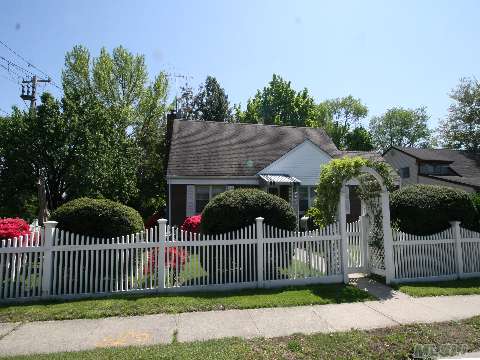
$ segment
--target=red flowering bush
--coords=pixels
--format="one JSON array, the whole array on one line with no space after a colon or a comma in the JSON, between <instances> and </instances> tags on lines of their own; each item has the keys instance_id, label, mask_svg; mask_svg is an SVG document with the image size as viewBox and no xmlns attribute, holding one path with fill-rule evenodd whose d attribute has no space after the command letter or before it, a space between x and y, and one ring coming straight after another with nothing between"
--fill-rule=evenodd
<instances>
[{"instance_id":1,"label":"red flowering bush","mask_svg":"<svg viewBox=\"0 0 480 360\"><path fill-rule=\"evenodd\" d=\"M199 215L197 215L191 216L186 218L184 222L181 226L182 231L187 231L193 233L199 233L200 231L200 225L202 217L200 213Z\"/></svg>"},{"instance_id":2,"label":"red flowering bush","mask_svg":"<svg viewBox=\"0 0 480 360\"><path fill-rule=\"evenodd\" d=\"M25 220L18 218L5 218L0 220L0 240L18 238L22 236L31 235L30 228L29 224ZM19 245L25 245L24 243ZM34 239L29 239L32 240Z\"/></svg>"},{"instance_id":3,"label":"red flowering bush","mask_svg":"<svg viewBox=\"0 0 480 360\"><path fill-rule=\"evenodd\" d=\"M174 247L168 247L166 250L164 266L172 272L173 280L175 280L180 270L186 262L188 255L186 250ZM183 224L181 226L181 230L193 233L199 233L201 220L201 215L194 215L186 218ZM149 275L150 273L155 271L160 249L158 248L148 252L147 258L147 262L145 265L143 270L145 275ZM157 217L156 219L154 214L145 224L145 228L156 226Z\"/></svg>"}]
</instances>

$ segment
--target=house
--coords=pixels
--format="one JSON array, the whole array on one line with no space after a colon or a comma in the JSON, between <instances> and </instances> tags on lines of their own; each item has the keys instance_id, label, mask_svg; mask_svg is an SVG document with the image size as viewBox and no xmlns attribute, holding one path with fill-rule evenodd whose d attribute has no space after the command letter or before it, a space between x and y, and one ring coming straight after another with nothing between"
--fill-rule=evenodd
<instances>
[{"instance_id":1,"label":"house","mask_svg":"<svg viewBox=\"0 0 480 360\"><path fill-rule=\"evenodd\" d=\"M448 186L462 189L468 192L473 192L480 191L480 154L462 150L440 149L422 149L392 146L384 152L383 157L393 168L397 170L400 176L402 186L410 184L427 184Z\"/></svg>"},{"instance_id":2,"label":"house","mask_svg":"<svg viewBox=\"0 0 480 360\"><path fill-rule=\"evenodd\" d=\"M200 121L171 119L168 121L167 140L169 149L167 171L168 197L168 218L170 224L179 225L184 221L185 217L200 213L208 202L217 194L230 189L246 187L256 187L281 197L288 201L296 211L299 219L312 204L315 197L315 189L320 173L320 167L334 158L351 155L379 156L374 153L347 153L339 151L331 140L322 129L299 127ZM351 216L358 216L360 211L360 202L353 192L351 198L352 209Z\"/></svg>"}]
</instances>

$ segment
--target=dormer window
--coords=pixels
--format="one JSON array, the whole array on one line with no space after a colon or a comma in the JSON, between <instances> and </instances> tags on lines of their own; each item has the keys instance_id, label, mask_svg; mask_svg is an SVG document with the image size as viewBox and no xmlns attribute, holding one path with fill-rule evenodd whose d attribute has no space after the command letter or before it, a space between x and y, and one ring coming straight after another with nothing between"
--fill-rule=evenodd
<instances>
[{"instance_id":1,"label":"dormer window","mask_svg":"<svg viewBox=\"0 0 480 360\"><path fill-rule=\"evenodd\" d=\"M452 172L448 164L423 163L421 163L419 168L420 174L427 175L450 175L453 173Z\"/></svg>"}]
</instances>

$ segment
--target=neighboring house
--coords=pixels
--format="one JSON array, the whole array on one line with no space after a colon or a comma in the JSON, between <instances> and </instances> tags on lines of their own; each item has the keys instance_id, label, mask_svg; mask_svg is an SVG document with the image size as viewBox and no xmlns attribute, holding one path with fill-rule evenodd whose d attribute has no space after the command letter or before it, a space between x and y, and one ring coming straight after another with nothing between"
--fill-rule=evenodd
<instances>
[{"instance_id":1,"label":"neighboring house","mask_svg":"<svg viewBox=\"0 0 480 360\"><path fill-rule=\"evenodd\" d=\"M409 184L428 184L448 186L462 189L468 192L473 192L480 191L480 154L462 150L438 149L423 149L400 147L393 146L386 150L383 155L384 160L390 164L400 175L402 187Z\"/></svg>"},{"instance_id":2,"label":"neighboring house","mask_svg":"<svg viewBox=\"0 0 480 360\"><path fill-rule=\"evenodd\" d=\"M320 167L334 158L344 156L349 153L339 151L331 140L322 129L251 124L197 121L175 119L168 122L167 139L169 151L167 171L169 223L176 225L181 224L185 217L200 213L208 202L217 194L230 189L246 187L256 187L283 198L290 203L300 218L308 208L312 206L315 196L315 189L320 173ZM358 216L360 211L360 201L352 195L352 216ZM351 155L380 156L375 153L355 152Z\"/></svg>"}]
</instances>

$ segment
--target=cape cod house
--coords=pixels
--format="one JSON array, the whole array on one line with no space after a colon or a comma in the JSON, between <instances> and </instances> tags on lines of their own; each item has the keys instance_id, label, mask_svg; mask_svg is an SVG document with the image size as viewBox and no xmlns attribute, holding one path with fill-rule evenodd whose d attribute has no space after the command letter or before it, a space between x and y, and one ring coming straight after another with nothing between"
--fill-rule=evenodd
<instances>
[{"instance_id":1,"label":"cape cod house","mask_svg":"<svg viewBox=\"0 0 480 360\"><path fill-rule=\"evenodd\" d=\"M331 159L347 155L380 156L376 153L340 152L322 129L298 127L184 120L176 119L168 121L167 142L169 150L167 169L168 199L167 211L170 224L179 225L184 221L185 217L200 213L208 202L217 194L230 189L245 187L256 187L281 197L290 203L300 218L313 203L315 186L319 178L321 166L328 163ZM354 218L360 214L360 200L350 190L350 202L347 206L347 210Z\"/></svg>"}]
</instances>

